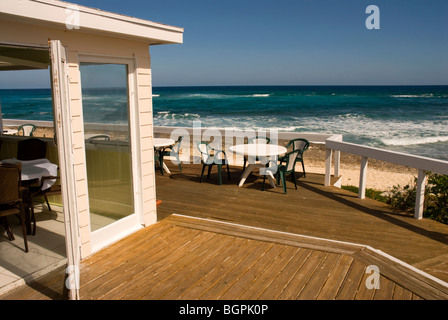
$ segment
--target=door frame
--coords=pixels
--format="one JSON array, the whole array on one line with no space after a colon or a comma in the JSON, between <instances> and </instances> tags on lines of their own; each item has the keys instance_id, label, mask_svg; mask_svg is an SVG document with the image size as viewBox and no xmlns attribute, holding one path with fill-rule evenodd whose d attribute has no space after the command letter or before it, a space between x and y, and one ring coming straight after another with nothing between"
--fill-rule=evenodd
<instances>
[{"instance_id":1,"label":"door frame","mask_svg":"<svg viewBox=\"0 0 448 320\"><path fill-rule=\"evenodd\" d=\"M128 102L129 128L131 148L131 162L133 193L134 213L95 231L90 231L90 236L91 252L93 253L118 240L142 228L144 224L143 215L143 203L142 190L141 169L140 165L141 161L140 152L140 141L138 112L137 81L136 58L110 56L78 53L78 60L79 65L84 62L87 63L112 64L121 64L127 66L128 96ZM88 204L88 213L90 218L90 208ZM82 85L81 74L80 76L80 85Z\"/></svg>"},{"instance_id":2,"label":"door frame","mask_svg":"<svg viewBox=\"0 0 448 320\"><path fill-rule=\"evenodd\" d=\"M59 40L49 40L50 61L51 83L53 106L54 127L55 139L58 150L59 168L62 192L62 198L66 239L67 266L66 271L68 275L65 284L69 291L69 299L79 299L79 289L81 249L81 243L79 235L79 227L75 177L72 136L71 119L71 113L69 99L69 87L67 53L67 49L63 46Z\"/></svg>"}]
</instances>

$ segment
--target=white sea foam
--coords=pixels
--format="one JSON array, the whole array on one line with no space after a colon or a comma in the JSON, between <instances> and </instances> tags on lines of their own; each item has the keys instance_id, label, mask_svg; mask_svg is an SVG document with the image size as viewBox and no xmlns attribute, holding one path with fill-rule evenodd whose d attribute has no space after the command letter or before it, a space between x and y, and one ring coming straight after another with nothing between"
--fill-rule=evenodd
<instances>
[{"instance_id":1,"label":"white sea foam","mask_svg":"<svg viewBox=\"0 0 448 320\"><path fill-rule=\"evenodd\" d=\"M385 145L394 146L408 146L415 145L428 144L448 141L448 136L438 136L436 137L421 137L405 138L401 138L381 139L381 140Z\"/></svg>"},{"instance_id":2,"label":"white sea foam","mask_svg":"<svg viewBox=\"0 0 448 320\"><path fill-rule=\"evenodd\" d=\"M251 96L256 97L268 97L271 95L269 94L254 94Z\"/></svg>"},{"instance_id":3,"label":"white sea foam","mask_svg":"<svg viewBox=\"0 0 448 320\"><path fill-rule=\"evenodd\" d=\"M182 114L176 113L171 113L168 111L160 111L162 112L158 112L157 120L165 119L170 120L176 119L177 120L182 120L199 119L200 117L200 115L199 114L189 113ZM162 124L162 123L158 125L168 125L170 124L166 123Z\"/></svg>"},{"instance_id":4,"label":"white sea foam","mask_svg":"<svg viewBox=\"0 0 448 320\"><path fill-rule=\"evenodd\" d=\"M391 95L391 97L398 98L430 98L434 97L434 94L403 94L401 95Z\"/></svg>"},{"instance_id":5,"label":"white sea foam","mask_svg":"<svg viewBox=\"0 0 448 320\"><path fill-rule=\"evenodd\" d=\"M269 97L270 95L269 93L255 94L234 95L230 94L213 94L209 93L205 94L201 93L193 93L195 94L191 94L181 95L180 98L193 98L214 99L224 99L245 98L250 98L257 97L255 98L264 97Z\"/></svg>"}]
</instances>

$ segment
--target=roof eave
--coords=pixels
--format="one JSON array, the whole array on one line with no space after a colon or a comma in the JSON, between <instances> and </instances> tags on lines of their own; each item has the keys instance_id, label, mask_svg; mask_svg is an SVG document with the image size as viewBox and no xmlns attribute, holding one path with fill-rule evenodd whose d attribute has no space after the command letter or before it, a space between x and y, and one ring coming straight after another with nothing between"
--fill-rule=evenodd
<instances>
[{"instance_id":1,"label":"roof eave","mask_svg":"<svg viewBox=\"0 0 448 320\"><path fill-rule=\"evenodd\" d=\"M0 13L14 16L15 21L23 20L29 23L43 24L76 32L80 32L95 33L114 37L127 38L132 38L148 42L150 45L161 44L183 43L183 28L176 27L108 12L100 10L72 4L67 2L52 0L23 0L19 2L13 1L4 1L0 2Z\"/></svg>"}]
</instances>

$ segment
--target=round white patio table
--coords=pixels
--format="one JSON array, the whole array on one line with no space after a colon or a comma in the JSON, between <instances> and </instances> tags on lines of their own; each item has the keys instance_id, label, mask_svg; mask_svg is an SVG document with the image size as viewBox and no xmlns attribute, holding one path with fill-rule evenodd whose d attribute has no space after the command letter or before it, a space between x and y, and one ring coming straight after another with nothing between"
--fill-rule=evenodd
<instances>
[{"instance_id":1,"label":"round white patio table","mask_svg":"<svg viewBox=\"0 0 448 320\"><path fill-rule=\"evenodd\" d=\"M165 138L154 138L153 141L154 148L155 148L158 153L159 151L159 159L161 163L163 169L161 169L163 175L163 170L164 170L168 173L170 173L170 171L166 165L163 161L163 158L161 152L163 147L166 147L171 146L175 144L175 142L173 139Z\"/></svg>"},{"instance_id":2,"label":"round white patio table","mask_svg":"<svg viewBox=\"0 0 448 320\"><path fill-rule=\"evenodd\" d=\"M285 147L277 145L263 143L259 144L253 143L255 144L246 144L236 145L229 148L230 152L240 155L247 156L249 161L247 166L244 170L239 183L239 187L241 187L251 172L256 168L265 167L267 163L268 157L270 161L272 158L276 159L280 155L284 154L288 151ZM266 170L265 173L268 177L270 184L275 188L275 179L273 175L272 170ZM259 158L266 161L257 162L256 159Z\"/></svg>"}]
</instances>

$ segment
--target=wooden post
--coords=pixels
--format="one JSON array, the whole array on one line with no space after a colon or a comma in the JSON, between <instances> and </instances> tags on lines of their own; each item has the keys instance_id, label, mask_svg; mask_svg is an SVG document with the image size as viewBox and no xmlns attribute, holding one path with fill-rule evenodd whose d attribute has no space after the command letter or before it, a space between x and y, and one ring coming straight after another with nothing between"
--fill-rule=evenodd
<instances>
[{"instance_id":1,"label":"wooden post","mask_svg":"<svg viewBox=\"0 0 448 320\"><path fill-rule=\"evenodd\" d=\"M340 175L340 152L339 150L335 150L334 155L334 175L335 177L339 177Z\"/></svg>"},{"instance_id":2,"label":"wooden post","mask_svg":"<svg viewBox=\"0 0 448 320\"><path fill-rule=\"evenodd\" d=\"M362 157L361 160L360 176L359 187L359 191L358 196L360 199L364 199L365 197L365 193L367 176L367 172L368 158L366 157Z\"/></svg>"},{"instance_id":3,"label":"wooden post","mask_svg":"<svg viewBox=\"0 0 448 320\"><path fill-rule=\"evenodd\" d=\"M427 180L426 175L426 171L419 169L418 172L418 177L416 195L415 211L414 215L415 219L422 219L423 217L424 202L426 181Z\"/></svg>"},{"instance_id":4,"label":"wooden post","mask_svg":"<svg viewBox=\"0 0 448 320\"><path fill-rule=\"evenodd\" d=\"M332 150L330 149L326 149L326 160L325 179L325 186L330 186L331 182L331 168L332 154Z\"/></svg>"}]
</instances>

